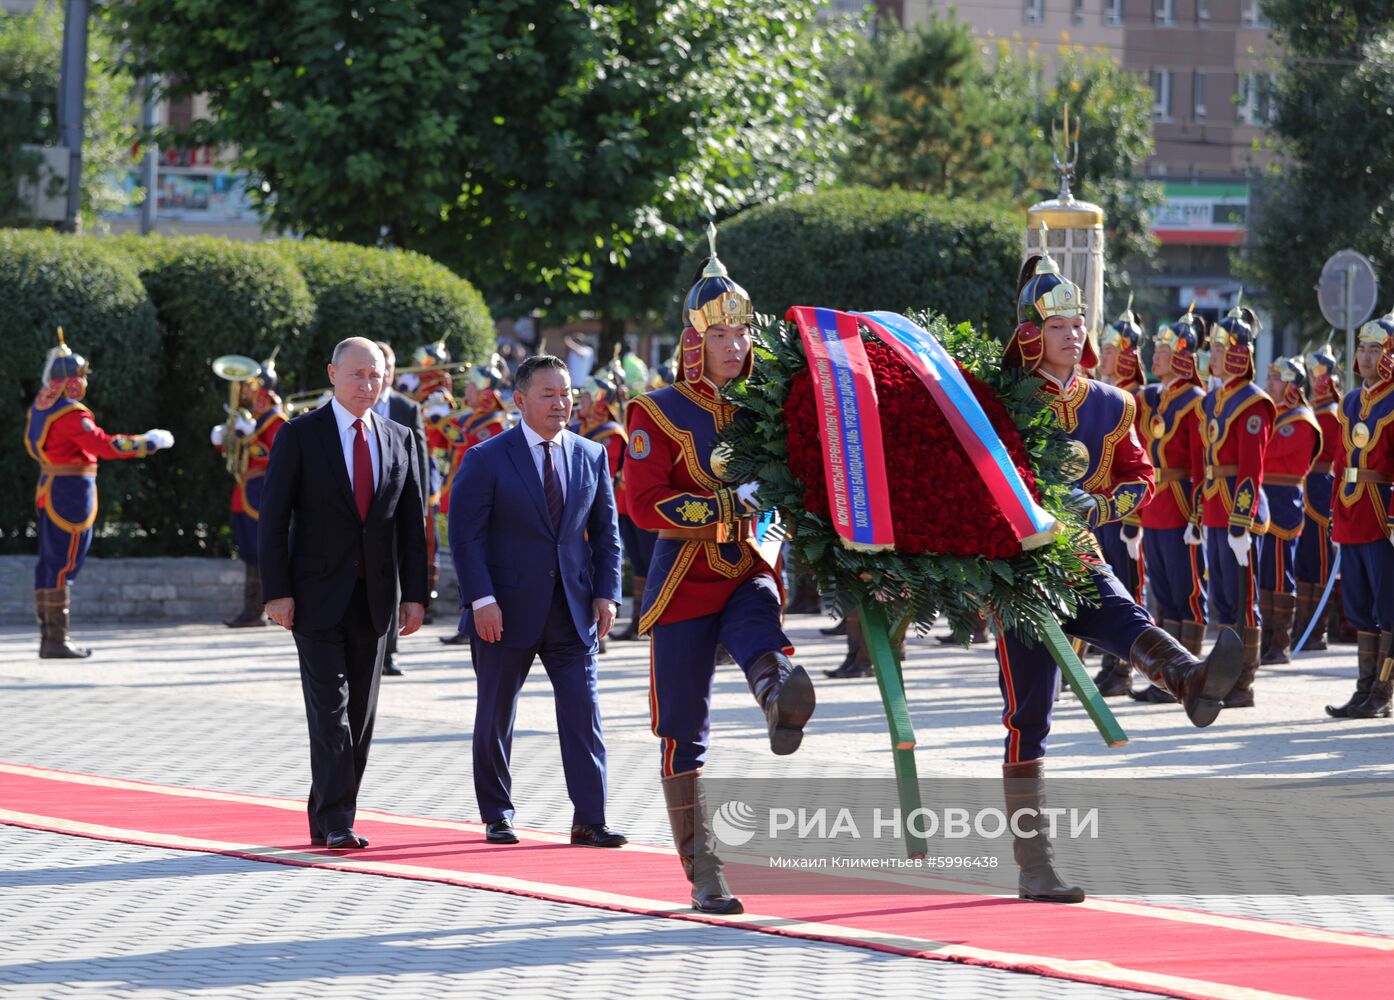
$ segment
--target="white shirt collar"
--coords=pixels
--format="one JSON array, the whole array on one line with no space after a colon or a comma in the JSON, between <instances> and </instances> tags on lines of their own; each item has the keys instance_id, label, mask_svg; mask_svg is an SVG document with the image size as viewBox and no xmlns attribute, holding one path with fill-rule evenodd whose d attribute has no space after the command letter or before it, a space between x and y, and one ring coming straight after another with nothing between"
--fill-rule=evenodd
<instances>
[{"instance_id":1,"label":"white shirt collar","mask_svg":"<svg viewBox=\"0 0 1394 1000\"><path fill-rule=\"evenodd\" d=\"M544 438L523 421L519 425L522 430L530 450L536 448L547 439ZM561 445L566 432L564 428L551 441L552 444Z\"/></svg>"},{"instance_id":2,"label":"white shirt collar","mask_svg":"<svg viewBox=\"0 0 1394 1000\"><path fill-rule=\"evenodd\" d=\"M331 398L331 404L335 417L340 435L344 434L351 428L353 423L357 418L341 404L338 402L337 398ZM371 408L364 414L363 420L365 427L365 433L373 432L374 428L373 421L373 412Z\"/></svg>"}]
</instances>

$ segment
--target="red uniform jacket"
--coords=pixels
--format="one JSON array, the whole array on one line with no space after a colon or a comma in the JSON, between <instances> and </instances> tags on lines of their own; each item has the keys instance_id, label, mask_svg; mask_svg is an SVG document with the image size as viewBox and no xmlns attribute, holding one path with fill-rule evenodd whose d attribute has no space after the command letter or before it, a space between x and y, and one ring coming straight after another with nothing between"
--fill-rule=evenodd
<instances>
[{"instance_id":1,"label":"red uniform jacket","mask_svg":"<svg viewBox=\"0 0 1394 1000\"><path fill-rule=\"evenodd\" d=\"M1265 457L1277 409L1270 397L1252 381L1239 377L1231 379L1205 396L1203 403L1205 426L1205 477L1202 488L1201 525L1207 528L1239 528L1261 534L1268 530L1267 504L1261 489L1265 467Z\"/></svg>"},{"instance_id":2,"label":"red uniform jacket","mask_svg":"<svg viewBox=\"0 0 1394 1000\"><path fill-rule=\"evenodd\" d=\"M280 408L271 408L258 417L247 448L248 460L244 471L238 476L233 488L229 507L233 513L246 513L255 519L260 515L257 505L248 494L247 485L250 481L264 477L269 463L269 459L276 435L288 420ZM220 445L216 448L221 454L224 450L224 446Z\"/></svg>"},{"instance_id":3,"label":"red uniform jacket","mask_svg":"<svg viewBox=\"0 0 1394 1000\"><path fill-rule=\"evenodd\" d=\"M1333 503L1333 541L1343 544L1368 543L1386 538L1394 524L1391 509L1391 482L1394 478L1394 381L1385 381L1349 392L1341 404L1340 420L1345 466L1338 475Z\"/></svg>"},{"instance_id":4,"label":"red uniform jacket","mask_svg":"<svg viewBox=\"0 0 1394 1000\"><path fill-rule=\"evenodd\" d=\"M1303 498L1307 474L1321 449L1321 433L1315 416L1308 406L1279 408L1266 454L1263 488L1268 504L1270 519L1268 533L1284 540L1296 538L1301 532L1303 524Z\"/></svg>"},{"instance_id":5,"label":"red uniform jacket","mask_svg":"<svg viewBox=\"0 0 1394 1000\"><path fill-rule=\"evenodd\" d=\"M1142 509L1141 522L1144 528L1161 529L1183 528L1194 519L1193 501L1195 486L1204 479L1204 443L1201 435L1203 390L1193 383L1179 380L1168 386L1155 383L1144 388L1139 394L1139 429L1156 472L1156 492L1150 502Z\"/></svg>"},{"instance_id":6,"label":"red uniform jacket","mask_svg":"<svg viewBox=\"0 0 1394 1000\"><path fill-rule=\"evenodd\" d=\"M508 420L505 412L490 400L485 408L464 413L452 414L441 427L449 448L449 468L442 486L439 508L442 513L449 514L449 500L456 476L466 452L472 447L508 429Z\"/></svg>"}]
</instances>

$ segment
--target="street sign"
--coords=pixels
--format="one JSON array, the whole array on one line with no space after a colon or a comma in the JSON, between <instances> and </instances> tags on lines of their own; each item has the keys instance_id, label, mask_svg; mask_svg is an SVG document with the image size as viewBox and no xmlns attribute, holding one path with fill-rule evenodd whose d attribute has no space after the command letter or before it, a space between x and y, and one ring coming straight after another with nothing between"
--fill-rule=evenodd
<instances>
[{"instance_id":1,"label":"street sign","mask_svg":"<svg viewBox=\"0 0 1394 1000\"><path fill-rule=\"evenodd\" d=\"M1363 255L1351 248L1334 253L1326 262L1322 270L1318 290L1320 308L1325 319L1335 328L1344 330L1355 328L1370 318L1375 307L1378 291L1377 279L1370 261Z\"/></svg>"}]
</instances>

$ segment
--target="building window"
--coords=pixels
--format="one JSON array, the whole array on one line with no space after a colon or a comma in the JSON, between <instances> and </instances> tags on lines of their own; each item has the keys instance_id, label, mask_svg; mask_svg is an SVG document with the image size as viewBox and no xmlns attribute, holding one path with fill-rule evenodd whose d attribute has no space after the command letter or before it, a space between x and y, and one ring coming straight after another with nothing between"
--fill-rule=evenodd
<instances>
[{"instance_id":1,"label":"building window","mask_svg":"<svg viewBox=\"0 0 1394 1000\"><path fill-rule=\"evenodd\" d=\"M1024 22L1029 25L1037 25L1042 23L1044 19L1044 0L1025 0L1023 16Z\"/></svg>"},{"instance_id":2,"label":"building window","mask_svg":"<svg viewBox=\"0 0 1394 1000\"><path fill-rule=\"evenodd\" d=\"M1123 22L1123 0L1104 0L1103 5L1103 21L1106 26L1120 26Z\"/></svg>"},{"instance_id":3,"label":"building window","mask_svg":"<svg viewBox=\"0 0 1394 1000\"><path fill-rule=\"evenodd\" d=\"M1154 100L1153 105L1153 121L1170 121L1172 117L1172 71L1165 69L1157 70L1151 70L1150 77Z\"/></svg>"},{"instance_id":4,"label":"building window","mask_svg":"<svg viewBox=\"0 0 1394 1000\"><path fill-rule=\"evenodd\" d=\"M1175 0L1154 0L1155 6L1154 19L1156 24L1162 26L1170 26L1175 24Z\"/></svg>"},{"instance_id":5,"label":"building window","mask_svg":"<svg viewBox=\"0 0 1394 1000\"><path fill-rule=\"evenodd\" d=\"M1243 124L1258 126L1267 126L1272 121L1274 80L1272 74L1264 73L1246 73L1239 76L1237 98L1238 110L1237 119Z\"/></svg>"},{"instance_id":6,"label":"building window","mask_svg":"<svg viewBox=\"0 0 1394 1000\"><path fill-rule=\"evenodd\" d=\"M1211 19L1210 0L1196 0L1196 19L1198 24L1205 24Z\"/></svg>"},{"instance_id":7,"label":"building window","mask_svg":"<svg viewBox=\"0 0 1394 1000\"><path fill-rule=\"evenodd\" d=\"M1085 19L1085 14L1084 10L1085 4L1084 0L1073 0L1073 23L1077 25L1083 23Z\"/></svg>"},{"instance_id":8,"label":"building window","mask_svg":"<svg viewBox=\"0 0 1394 1000\"><path fill-rule=\"evenodd\" d=\"M1205 72L1195 71L1193 75L1193 115L1196 120L1202 120L1207 116L1206 97L1206 76Z\"/></svg>"},{"instance_id":9,"label":"building window","mask_svg":"<svg viewBox=\"0 0 1394 1000\"><path fill-rule=\"evenodd\" d=\"M1261 0L1243 0L1241 8L1241 20L1244 27L1257 28L1265 28L1269 27L1268 23L1262 12L1261 5Z\"/></svg>"}]
</instances>

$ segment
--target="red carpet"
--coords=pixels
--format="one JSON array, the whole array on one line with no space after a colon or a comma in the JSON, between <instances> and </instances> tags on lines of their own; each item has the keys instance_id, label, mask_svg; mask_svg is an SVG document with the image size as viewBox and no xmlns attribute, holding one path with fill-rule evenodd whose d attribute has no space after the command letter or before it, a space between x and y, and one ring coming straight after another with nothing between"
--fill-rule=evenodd
<instances>
[{"instance_id":1,"label":"red carpet","mask_svg":"<svg viewBox=\"0 0 1394 1000\"><path fill-rule=\"evenodd\" d=\"M367 851L334 853L308 846L302 802L171 787L0 763L0 823L115 841L230 855L262 861L435 881L627 912L678 918L841 943L924 958L955 961L1174 996L1254 1000L1259 997L1353 998L1387 996L1394 938L1318 930L1276 922L1101 900L1077 906L1051 906L995 897L951 895L744 896L748 914L734 918L704 917L684 907L688 889L673 855L666 849L633 846L616 852L572 847L558 836L520 831L523 843L509 848L486 845L480 825L361 811L355 828L373 843Z\"/></svg>"}]
</instances>

